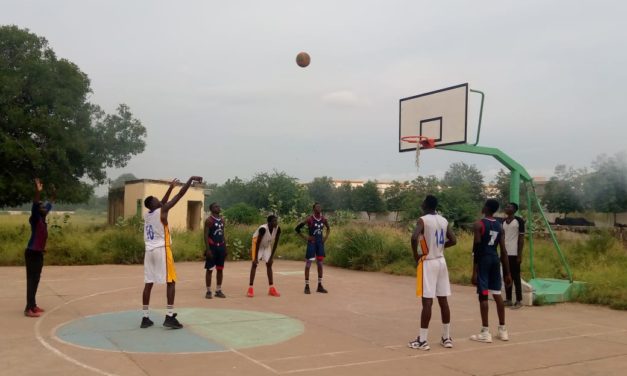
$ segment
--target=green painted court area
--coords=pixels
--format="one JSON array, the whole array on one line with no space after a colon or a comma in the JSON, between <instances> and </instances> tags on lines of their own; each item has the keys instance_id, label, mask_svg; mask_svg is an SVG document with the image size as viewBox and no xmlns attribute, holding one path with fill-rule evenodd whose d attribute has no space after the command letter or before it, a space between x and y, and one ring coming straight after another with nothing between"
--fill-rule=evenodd
<instances>
[{"instance_id":1,"label":"green painted court area","mask_svg":"<svg viewBox=\"0 0 627 376\"><path fill-rule=\"evenodd\" d=\"M179 331L163 328L157 321L154 327L140 329L137 324L139 315L137 311L126 311L100 314L78 319L63 325L56 330L55 334L61 341L87 348L114 351L148 353L196 353L239 349L280 343L303 333L304 325L299 321L280 314L239 310L192 308L184 308L179 310L178 314L185 318L185 327ZM152 317L156 321L163 320L164 312L158 312L158 318Z\"/></svg>"}]
</instances>

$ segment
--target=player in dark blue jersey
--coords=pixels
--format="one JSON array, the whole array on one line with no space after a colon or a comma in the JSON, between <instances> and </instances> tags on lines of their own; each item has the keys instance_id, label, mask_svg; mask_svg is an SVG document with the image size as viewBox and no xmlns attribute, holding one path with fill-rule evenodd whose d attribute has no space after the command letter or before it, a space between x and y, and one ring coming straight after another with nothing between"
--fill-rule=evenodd
<instances>
[{"instance_id":1,"label":"player in dark blue jersey","mask_svg":"<svg viewBox=\"0 0 627 376\"><path fill-rule=\"evenodd\" d=\"M317 292L324 293L329 292L322 286L323 268L323 262L325 255L324 245L330 233L330 227L326 218L321 213L321 206L318 202L313 205L313 214L297 225L295 229L297 233L307 244L305 274L305 285L304 294L310 294L309 279L309 273L312 262L316 259L318 274L318 281ZM308 238L301 233L302 228L306 225L308 228Z\"/></svg>"},{"instance_id":2,"label":"player in dark blue jersey","mask_svg":"<svg viewBox=\"0 0 627 376\"><path fill-rule=\"evenodd\" d=\"M499 321L498 333L497 338L505 341L509 340L507 330L505 326L505 311L504 304L501 294L501 265L506 286L511 285L511 278L502 225L493 216L498 210L499 204L496 200L488 199L482 210L484 217L474 225L473 268L472 283L477 286L477 291L479 298L482 326L481 333L471 336L471 340L489 343L493 341L489 328L488 312L489 310L488 299L489 293L493 295L496 304ZM500 258L497 252L497 245L501 250Z\"/></svg>"},{"instance_id":3,"label":"player in dark blue jersey","mask_svg":"<svg viewBox=\"0 0 627 376\"><path fill-rule=\"evenodd\" d=\"M225 262L227 255L227 249L224 231L224 218L220 215L221 211L220 205L214 202L209 205L211 215L205 220L204 231L204 237L206 249L206 260L205 265L206 273L205 277L206 281L206 298L211 300L212 296L211 287L212 273L215 268L217 270L216 277L216 287L215 296L221 298L226 298L221 289L223 280L223 271Z\"/></svg>"}]
</instances>

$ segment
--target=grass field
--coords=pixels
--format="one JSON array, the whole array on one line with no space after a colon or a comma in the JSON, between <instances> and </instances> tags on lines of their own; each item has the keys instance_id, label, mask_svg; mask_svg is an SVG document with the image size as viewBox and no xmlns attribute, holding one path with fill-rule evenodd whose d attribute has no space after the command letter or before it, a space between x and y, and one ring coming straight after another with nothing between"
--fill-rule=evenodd
<instances>
[{"instance_id":1,"label":"grass field","mask_svg":"<svg viewBox=\"0 0 627 376\"><path fill-rule=\"evenodd\" d=\"M140 222L131 220L115 226L106 226L104 216L84 214L70 216L52 215L49 219L49 235L46 265L72 265L141 263L143 259L143 242ZM588 282L588 289L577 299L582 302L606 305L616 309L627 309L627 250L609 234L602 232L585 235L562 232L558 234L561 245L576 280ZM328 263L339 267L367 271L379 271L401 275L411 275L415 273L414 263L409 246L410 230L391 226L354 224L332 227L331 235L326 246ZM30 235L27 215L1 215L0 220L0 265L22 265L24 249ZM458 234L458 244L445 252L452 283L470 284L472 235L463 232ZM550 241L540 237L535 240L535 270L538 277L566 278L566 274ZM201 232L173 232L173 248L176 261L197 261L203 259L204 248ZM227 225L226 234L229 250L229 258L235 260L246 260L250 258L250 245L255 226ZM292 260L303 260L305 244L293 231L294 224L282 224L283 231L277 257ZM530 279L528 256L522 264L523 278Z\"/></svg>"}]
</instances>

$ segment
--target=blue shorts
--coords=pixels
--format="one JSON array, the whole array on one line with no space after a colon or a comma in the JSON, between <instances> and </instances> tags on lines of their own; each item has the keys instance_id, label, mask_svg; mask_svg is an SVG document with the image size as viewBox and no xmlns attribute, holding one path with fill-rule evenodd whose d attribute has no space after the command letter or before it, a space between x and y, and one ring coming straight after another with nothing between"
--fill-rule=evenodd
<instances>
[{"instance_id":1,"label":"blue shorts","mask_svg":"<svg viewBox=\"0 0 627 376\"><path fill-rule=\"evenodd\" d=\"M485 255L481 255L478 260L477 283L477 293L481 295L500 294L502 284L500 258L495 254L489 254Z\"/></svg>"},{"instance_id":2,"label":"blue shorts","mask_svg":"<svg viewBox=\"0 0 627 376\"><path fill-rule=\"evenodd\" d=\"M306 260L311 260L315 259L319 260L323 260L325 256L324 243L321 241L316 241L312 243L310 242L307 243L306 258Z\"/></svg>"},{"instance_id":3,"label":"blue shorts","mask_svg":"<svg viewBox=\"0 0 627 376\"><path fill-rule=\"evenodd\" d=\"M224 267L226 256L226 246L210 246L212 257L206 257L205 269L210 270L214 268L218 270L224 269Z\"/></svg>"}]
</instances>

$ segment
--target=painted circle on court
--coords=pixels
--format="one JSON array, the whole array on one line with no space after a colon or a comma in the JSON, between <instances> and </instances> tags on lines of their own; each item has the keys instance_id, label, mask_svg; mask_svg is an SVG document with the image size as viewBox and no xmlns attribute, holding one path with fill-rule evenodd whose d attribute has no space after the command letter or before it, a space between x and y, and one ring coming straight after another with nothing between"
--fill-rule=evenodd
<instances>
[{"instance_id":1,"label":"painted circle on court","mask_svg":"<svg viewBox=\"0 0 627 376\"><path fill-rule=\"evenodd\" d=\"M164 311L151 310L151 319L156 323L152 327L140 329L142 314L138 310L106 313L80 318L61 325L55 332L56 337L63 342L86 348L113 351L147 353L199 353L240 349L275 344L286 341L303 333L305 328L302 322L281 314L254 311L219 309L185 308L178 310L178 318L185 328L173 330L162 326L165 315Z\"/></svg>"}]
</instances>

